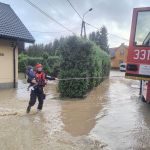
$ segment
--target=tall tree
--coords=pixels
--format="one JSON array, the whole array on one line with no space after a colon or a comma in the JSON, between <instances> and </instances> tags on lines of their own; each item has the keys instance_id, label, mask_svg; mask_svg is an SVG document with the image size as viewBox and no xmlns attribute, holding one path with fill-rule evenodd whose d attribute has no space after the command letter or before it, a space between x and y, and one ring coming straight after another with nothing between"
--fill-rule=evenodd
<instances>
[{"instance_id":1,"label":"tall tree","mask_svg":"<svg viewBox=\"0 0 150 150\"><path fill-rule=\"evenodd\" d=\"M89 36L89 40L93 41L99 46L100 46L101 49L108 53L109 53L108 46L108 39L107 34L108 36L107 29L105 26L102 26L100 30L100 31L90 33Z\"/></svg>"},{"instance_id":2,"label":"tall tree","mask_svg":"<svg viewBox=\"0 0 150 150\"><path fill-rule=\"evenodd\" d=\"M95 42L99 47L100 45L100 32L98 30L95 35Z\"/></svg>"},{"instance_id":3,"label":"tall tree","mask_svg":"<svg viewBox=\"0 0 150 150\"><path fill-rule=\"evenodd\" d=\"M108 36L107 29L105 26L102 26L100 30L99 44L102 49L106 52L109 53L108 48L108 38L107 34Z\"/></svg>"},{"instance_id":4,"label":"tall tree","mask_svg":"<svg viewBox=\"0 0 150 150\"><path fill-rule=\"evenodd\" d=\"M89 40L94 41L95 43L96 39L96 35L95 32L93 32L89 34Z\"/></svg>"},{"instance_id":5,"label":"tall tree","mask_svg":"<svg viewBox=\"0 0 150 150\"><path fill-rule=\"evenodd\" d=\"M48 54L51 54L52 52L52 43L51 42L47 44L46 44L44 49L47 53L48 51Z\"/></svg>"},{"instance_id":6,"label":"tall tree","mask_svg":"<svg viewBox=\"0 0 150 150\"><path fill-rule=\"evenodd\" d=\"M57 52L60 46L59 40L55 39L53 43L52 49L53 53L54 56L56 54L56 50Z\"/></svg>"},{"instance_id":7,"label":"tall tree","mask_svg":"<svg viewBox=\"0 0 150 150\"><path fill-rule=\"evenodd\" d=\"M29 46L29 48L27 50L27 55L32 56L40 56L42 53L44 49L44 45L42 44L35 44L31 46Z\"/></svg>"}]
</instances>

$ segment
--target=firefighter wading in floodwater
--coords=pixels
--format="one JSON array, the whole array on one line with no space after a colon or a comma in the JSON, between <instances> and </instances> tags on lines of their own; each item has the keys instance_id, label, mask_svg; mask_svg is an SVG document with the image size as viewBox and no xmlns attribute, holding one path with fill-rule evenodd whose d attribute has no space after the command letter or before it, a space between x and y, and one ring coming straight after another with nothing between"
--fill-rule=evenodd
<instances>
[{"instance_id":1,"label":"firefighter wading in floodwater","mask_svg":"<svg viewBox=\"0 0 150 150\"><path fill-rule=\"evenodd\" d=\"M30 95L30 99L26 112L29 113L31 109L32 105L33 107L36 102L37 97L38 98L38 102L39 102L37 109L37 111L41 111L43 106L43 101L45 98L45 96L43 88L46 86L47 82L45 73L43 71L43 66L40 64L38 64L35 66L36 70L34 72L34 78L33 75L33 71L32 74L32 78L29 77L30 75L31 70L28 74L28 83L30 83L31 91ZM55 80L55 78L48 77L50 78L47 79L51 80Z\"/></svg>"}]
</instances>

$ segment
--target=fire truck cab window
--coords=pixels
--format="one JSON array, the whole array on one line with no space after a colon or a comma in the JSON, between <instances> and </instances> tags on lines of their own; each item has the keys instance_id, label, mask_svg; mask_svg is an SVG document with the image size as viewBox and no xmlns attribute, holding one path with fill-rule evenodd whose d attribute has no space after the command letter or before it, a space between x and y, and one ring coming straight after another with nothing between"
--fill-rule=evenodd
<instances>
[{"instance_id":1,"label":"fire truck cab window","mask_svg":"<svg viewBox=\"0 0 150 150\"><path fill-rule=\"evenodd\" d=\"M142 12L138 12L137 21L136 27L135 40L135 45L138 46L150 46L150 11L144 11Z\"/></svg>"}]
</instances>

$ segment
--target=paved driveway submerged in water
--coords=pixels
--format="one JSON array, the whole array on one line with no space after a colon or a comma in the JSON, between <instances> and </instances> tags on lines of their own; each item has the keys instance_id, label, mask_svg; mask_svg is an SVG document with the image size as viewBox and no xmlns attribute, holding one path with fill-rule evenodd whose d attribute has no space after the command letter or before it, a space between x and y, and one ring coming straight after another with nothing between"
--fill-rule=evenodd
<instances>
[{"instance_id":1,"label":"paved driveway submerged in water","mask_svg":"<svg viewBox=\"0 0 150 150\"><path fill-rule=\"evenodd\" d=\"M140 101L138 97L139 89L139 82L131 80L124 79L124 74L113 70L109 79L105 81L98 87L89 93L88 97L83 100L75 99L75 101L68 99L64 101L60 100L59 95L56 90L57 84L54 80L50 82L46 89L47 97L44 104L44 108L42 113L36 113L36 105L32 110L31 114L26 115L25 111L29 97L29 92L27 92L27 85L24 79L20 77L18 90L10 89L12 90L0 90L0 149L5 150L13 149L14 150L47 150L52 149L57 150L86 150L111 149L115 150L138 149L136 150L145 149L150 149L150 145L149 141L150 135L150 121L149 117L150 111L150 106Z\"/></svg>"},{"instance_id":2,"label":"paved driveway submerged in water","mask_svg":"<svg viewBox=\"0 0 150 150\"><path fill-rule=\"evenodd\" d=\"M106 101L105 101L103 109L101 110L97 116L96 126L95 126L89 134L94 135L107 143L111 149L116 150L125 150L129 149L134 150L139 150L143 149L148 150L150 149L150 145L149 141L150 135L150 116L149 118L150 110L150 105L147 104L142 102L139 98L138 93L139 95L139 81L128 80L123 78L120 78L116 80L115 81L113 77L111 79L110 77L110 82L108 90L106 92L105 97ZM116 73L112 72L111 76Z\"/></svg>"}]
</instances>

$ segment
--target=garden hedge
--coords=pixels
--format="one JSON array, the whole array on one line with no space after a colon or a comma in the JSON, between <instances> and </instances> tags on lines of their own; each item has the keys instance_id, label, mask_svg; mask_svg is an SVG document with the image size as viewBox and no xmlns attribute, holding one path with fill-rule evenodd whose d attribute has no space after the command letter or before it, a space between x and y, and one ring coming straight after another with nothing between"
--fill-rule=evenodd
<instances>
[{"instance_id":1,"label":"garden hedge","mask_svg":"<svg viewBox=\"0 0 150 150\"><path fill-rule=\"evenodd\" d=\"M39 63L43 64L44 68L44 71L48 72L50 74L48 75L57 76L59 72L60 61L60 57L56 56L45 56L48 55L44 53L42 57L30 57L24 54L20 54L18 60L19 64L18 69L19 67L19 72L25 72L27 66L29 66L29 65L34 67L37 63Z\"/></svg>"},{"instance_id":2,"label":"garden hedge","mask_svg":"<svg viewBox=\"0 0 150 150\"><path fill-rule=\"evenodd\" d=\"M59 90L60 92L62 97L78 98L82 98L86 93L94 87L98 86L103 80L109 76L110 66L110 58L108 54L103 51L91 41L74 36L73 36L66 38L61 45L61 52L60 50L61 55L60 68L59 78L64 79L59 81ZM81 79L71 79L69 78L83 78ZM66 79L70 79L69 80L65 80Z\"/></svg>"}]
</instances>

